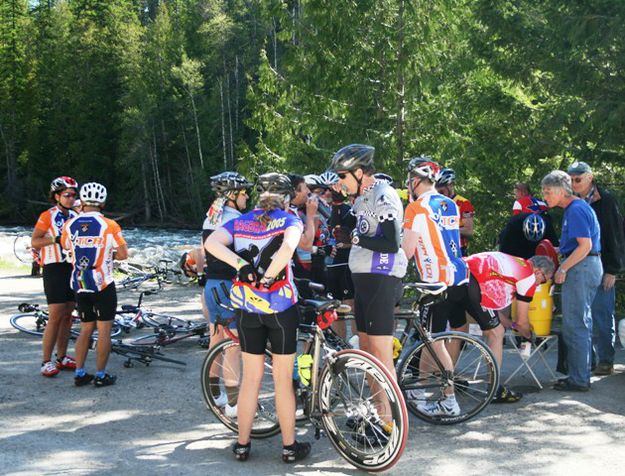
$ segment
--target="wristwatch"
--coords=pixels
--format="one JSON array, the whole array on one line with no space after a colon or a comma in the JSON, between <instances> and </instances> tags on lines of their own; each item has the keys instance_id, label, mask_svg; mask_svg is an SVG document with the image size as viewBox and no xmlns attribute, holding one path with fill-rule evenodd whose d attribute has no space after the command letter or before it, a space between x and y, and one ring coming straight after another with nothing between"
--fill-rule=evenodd
<instances>
[{"instance_id":1,"label":"wristwatch","mask_svg":"<svg viewBox=\"0 0 625 476\"><path fill-rule=\"evenodd\" d=\"M358 234L354 234L352 237L351 242L354 245L358 245L360 240L360 238Z\"/></svg>"}]
</instances>

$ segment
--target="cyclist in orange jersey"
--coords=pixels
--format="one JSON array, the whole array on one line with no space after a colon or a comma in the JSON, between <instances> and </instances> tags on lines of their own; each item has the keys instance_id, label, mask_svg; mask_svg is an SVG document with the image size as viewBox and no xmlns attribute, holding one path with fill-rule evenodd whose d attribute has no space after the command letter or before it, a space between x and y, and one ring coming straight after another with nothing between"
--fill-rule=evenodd
<instances>
[{"instance_id":1,"label":"cyclist in orange jersey","mask_svg":"<svg viewBox=\"0 0 625 476\"><path fill-rule=\"evenodd\" d=\"M31 246L39 251L40 261L43 268L43 285L48 305L49 319L43 335L43 360L41 370L43 376L52 377L58 374L60 370L73 370L75 366L74 358L67 355L67 350L70 330L72 323L72 312L75 306L74 294L70 287L70 279L72 266L60 245L61 232L65 222L77 215L72 209L77 193L78 184L73 178L66 176L56 177L51 183L49 198L56 205L40 214L32 235ZM55 345L57 358L52 362L52 355Z\"/></svg>"}]
</instances>

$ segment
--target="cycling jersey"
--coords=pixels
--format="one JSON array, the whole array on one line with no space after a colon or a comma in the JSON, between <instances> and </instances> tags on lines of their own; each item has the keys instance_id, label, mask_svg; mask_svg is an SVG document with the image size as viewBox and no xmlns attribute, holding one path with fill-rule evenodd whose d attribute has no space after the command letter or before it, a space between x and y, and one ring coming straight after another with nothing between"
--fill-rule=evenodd
<instances>
[{"instance_id":1,"label":"cycling jersey","mask_svg":"<svg viewBox=\"0 0 625 476\"><path fill-rule=\"evenodd\" d=\"M432 190L423 194L415 201L409 204L405 211L404 228L416 233L418 237L415 252L415 259L421 280L425 282L443 282L450 286L462 284L468 282L468 273L466 263L461 259L459 224L459 214L458 209L454 201Z\"/></svg>"},{"instance_id":2,"label":"cycling jersey","mask_svg":"<svg viewBox=\"0 0 625 476\"><path fill-rule=\"evenodd\" d=\"M231 280L236 276L236 270L226 263L216 258L204 249L205 255L205 273L208 279ZM211 216L206 218L203 225L202 236L202 243L204 243L207 237L221 225L233 219L241 216L241 212L231 207L224 206L220 222L216 224L212 223Z\"/></svg>"},{"instance_id":3,"label":"cycling jersey","mask_svg":"<svg viewBox=\"0 0 625 476\"><path fill-rule=\"evenodd\" d=\"M68 210L67 213L57 206L55 206L41 213L34 228L44 232L53 237L61 236L64 224L78 214L72 210ZM65 252L59 244L53 244L42 247L40 251L40 259L43 266L47 264L56 263L68 262L68 258Z\"/></svg>"},{"instance_id":4,"label":"cycling jersey","mask_svg":"<svg viewBox=\"0 0 625 476\"><path fill-rule=\"evenodd\" d=\"M268 212L269 220L267 224L262 223L258 218L266 212L261 209L256 209L224 224L222 228L232 236L235 253L256 267L260 274L264 274L271 263L273 257L282 244L284 232L291 227L295 227L302 231L303 226L301 220L289 212L282 210L275 210ZM263 289L254 298L254 304L258 311L267 314L277 312L269 306L273 298L282 305L286 299L293 305L297 303L297 293L292 276L291 262L276 277L276 282L269 290ZM245 301L248 296L235 296L234 287L231 296L232 303L236 305L237 297L241 301ZM252 292L253 290L245 289Z\"/></svg>"},{"instance_id":5,"label":"cycling jersey","mask_svg":"<svg viewBox=\"0 0 625 476\"><path fill-rule=\"evenodd\" d=\"M486 252L473 255L465 259L471 273L479 284L482 297L481 302L482 308L493 310L500 310L510 305L515 297L520 301L530 302L534 295L537 285L533 269L530 263L526 260L499 252Z\"/></svg>"},{"instance_id":6,"label":"cycling jersey","mask_svg":"<svg viewBox=\"0 0 625 476\"><path fill-rule=\"evenodd\" d=\"M293 256L294 268L294 273L298 278L309 279L311 278L312 264L312 249L306 249L298 246ZM288 209L288 213L299 218L302 224L306 223L306 216L304 210L292 206Z\"/></svg>"},{"instance_id":7,"label":"cycling jersey","mask_svg":"<svg viewBox=\"0 0 625 476\"><path fill-rule=\"evenodd\" d=\"M394 222L397 230L396 237L400 240L400 229L403 218L403 207L397 192L386 181L376 181L371 186L366 188L360 196L356 199L352 208L352 213L356 216L357 222L356 227L360 236L377 237L381 236L380 222L389 220ZM353 245L349 257L349 265L352 273L369 273L393 276L401 278L406 274L407 260L401 247L396 253L383 253L370 250L357 245Z\"/></svg>"},{"instance_id":8,"label":"cycling jersey","mask_svg":"<svg viewBox=\"0 0 625 476\"><path fill-rule=\"evenodd\" d=\"M515 215L522 213L541 213L547 210L547 205L542 201L530 195L528 195L514 202L513 207L512 214Z\"/></svg>"},{"instance_id":9,"label":"cycling jersey","mask_svg":"<svg viewBox=\"0 0 625 476\"><path fill-rule=\"evenodd\" d=\"M113 220L106 218L99 212L87 212L77 216L66 223L64 227L61 242L64 248L69 250L73 257L74 266L71 281L71 288L77 293L102 291L113 282L113 253L115 248L125 245L126 243L122 235L120 226Z\"/></svg>"},{"instance_id":10,"label":"cycling jersey","mask_svg":"<svg viewBox=\"0 0 625 476\"><path fill-rule=\"evenodd\" d=\"M456 204L458 208L460 216L460 222L459 226L463 227L466 219L470 219L474 217L475 210L473 206L469 200L457 194L453 198L453 200ZM466 252L469 242L469 238L461 236L461 249Z\"/></svg>"},{"instance_id":11,"label":"cycling jersey","mask_svg":"<svg viewBox=\"0 0 625 476\"><path fill-rule=\"evenodd\" d=\"M352 231L356 225L356 218L351 212L351 206L345 203L333 205L332 209L332 213L329 224L333 238L335 243L341 243L344 245L350 245L350 236ZM335 256L327 264L328 267L337 266L343 266L348 263L350 251L350 246L337 248Z\"/></svg>"}]
</instances>

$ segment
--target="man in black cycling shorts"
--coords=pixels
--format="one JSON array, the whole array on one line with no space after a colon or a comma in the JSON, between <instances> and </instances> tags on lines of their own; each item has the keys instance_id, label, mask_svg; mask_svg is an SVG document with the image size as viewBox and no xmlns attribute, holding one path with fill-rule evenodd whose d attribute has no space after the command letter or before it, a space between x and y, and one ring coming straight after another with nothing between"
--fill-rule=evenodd
<instances>
[{"instance_id":1,"label":"man in black cycling shorts","mask_svg":"<svg viewBox=\"0 0 625 476\"><path fill-rule=\"evenodd\" d=\"M341 188L345 193L356 197L352 209L357 221L352 236L349 264L355 291L355 315L360 348L375 356L395 375L393 356L393 337L395 325L393 314L401 279L406 274L407 262L404 252L400 247L400 229L403 218L403 207L397 192L385 181L379 181L374 178L374 148L368 145L352 144L342 148L333 157L330 169L338 175Z\"/></svg>"}]
</instances>

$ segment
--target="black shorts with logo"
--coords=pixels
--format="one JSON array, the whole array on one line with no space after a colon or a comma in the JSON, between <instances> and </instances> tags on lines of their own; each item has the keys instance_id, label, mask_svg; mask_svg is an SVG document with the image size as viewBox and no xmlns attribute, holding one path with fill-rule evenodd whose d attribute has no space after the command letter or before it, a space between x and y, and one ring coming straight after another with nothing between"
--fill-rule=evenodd
<instances>
[{"instance_id":1,"label":"black shorts with logo","mask_svg":"<svg viewBox=\"0 0 625 476\"><path fill-rule=\"evenodd\" d=\"M354 296L354 288L351 271L348 264L346 263L343 265L327 267L327 273L328 277L327 282L327 291L336 299L343 300L352 299Z\"/></svg>"},{"instance_id":2,"label":"black shorts with logo","mask_svg":"<svg viewBox=\"0 0 625 476\"><path fill-rule=\"evenodd\" d=\"M264 354L268 340L271 345L271 353L276 354L295 354L297 345L297 331L300 320L299 306L295 305L280 313L270 314L249 313L240 310L237 321L237 328L242 352L258 355Z\"/></svg>"},{"instance_id":3,"label":"black shorts with logo","mask_svg":"<svg viewBox=\"0 0 625 476\"><path fill-rule=\"evenodd\" d=\"M81 322L112 321L115 317L117 306L117 298L115 284L111 282L104 290L97 292L84 292L76 293L76 300Z\"/></svg>"},{"instance_id":4,"label":"black shorts with logo","mask_svg":"<svg viewBox=\"0 0 625 476\"><path fill-rule=\"evenodd\" d=\"M431 325L431 332L436 333L446 331L447 321L452 329L459 328L466 324L466 312L473 317L483 331L496 328L500 323L498 315L496 311L484 309L481 305L481 300L482 296L479 284L471 273L469 283L457 286L450 286L447 290L447 296L446 300L433 305L430 310L432 314Z\"/></svg>"},{"instance_id":5,"label":"black shorts with logo","mask_svg":"<svg viewBox=\"0 0 625 476\"><path fill-rule=\"evenodd\" d=\"M358 332L363 332L369 335L378 336L392 336L395 330L394 309L399 299L398 293L401 289L401 279L397 277L370 273L352 273L355 292L355 319Z\"/></svg>"},{"instance_id":6,"label":"black shorts with logo","mask_svg":"<svg viewBox=\"0 0 625 476\"><path fill-rule=\"evenodd\" d=\"M67 302L75 302L75 297L74 292L70 286L71 278L73 267L71 263L50 263L43 266L43 280L44 290L48 304L63 304Z\"/></svg>"}]
</instances>

